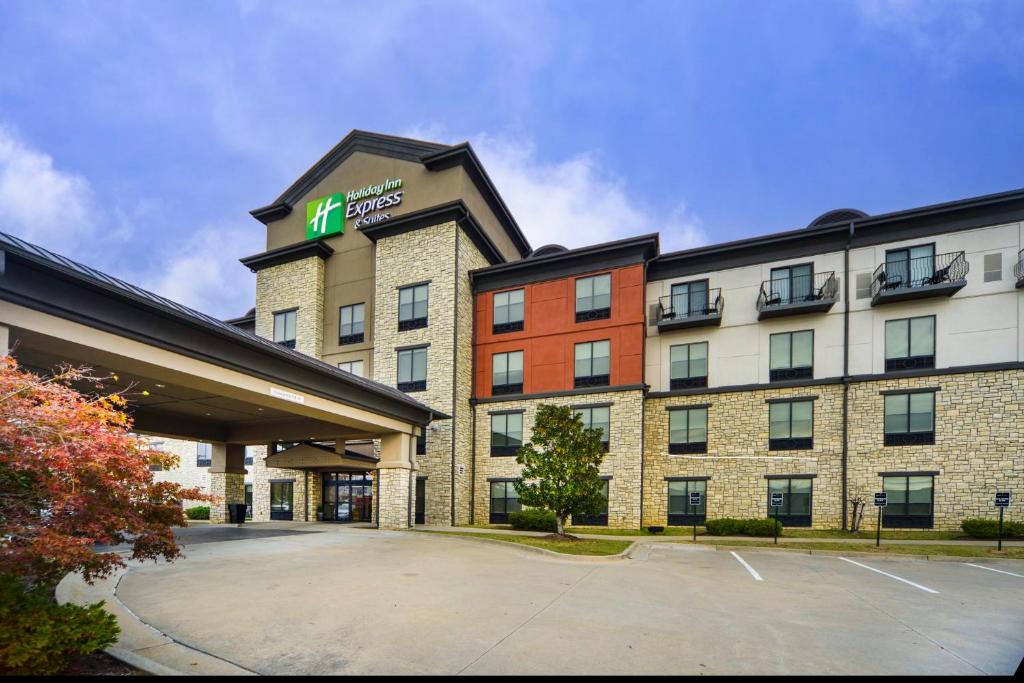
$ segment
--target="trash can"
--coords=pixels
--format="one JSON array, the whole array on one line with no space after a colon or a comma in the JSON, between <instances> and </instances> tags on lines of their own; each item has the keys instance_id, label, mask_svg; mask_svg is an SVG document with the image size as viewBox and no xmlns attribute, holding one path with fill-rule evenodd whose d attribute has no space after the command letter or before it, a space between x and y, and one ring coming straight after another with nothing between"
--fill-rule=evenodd
<instances>
[{"instance_id":1,"label":"trash can","mask_svg":"<svg viewBox=\"0 0 1024 683\"><path fill-rule=\"evenodd\" d=\"M229 520L230 523L241 524L245 522L246 504L244 503L228 504Z\"/></svg>"}]
</instances>

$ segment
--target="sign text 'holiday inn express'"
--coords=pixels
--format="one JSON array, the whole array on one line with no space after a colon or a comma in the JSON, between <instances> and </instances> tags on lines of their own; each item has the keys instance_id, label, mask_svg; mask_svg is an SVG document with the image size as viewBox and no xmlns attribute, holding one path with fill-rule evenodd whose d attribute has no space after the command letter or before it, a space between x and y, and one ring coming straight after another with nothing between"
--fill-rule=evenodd
<instances>
[{"instance_id":1,"label":"sign text 'holiday inn express'","mask_svg":"<svg viewBox=\"0 0 1024 683\"><path fill-rule=\"evenodd\" d=\"M306 206L306 239L313 239L333 234L343 234L346 220L355 219L354 229L391 219L391 212L384 210L400 204L404 193L402 179L385 179L382 183L368 185L362 188L343 193L336 193L308 202Z\"/></svg>"}]
</instances>

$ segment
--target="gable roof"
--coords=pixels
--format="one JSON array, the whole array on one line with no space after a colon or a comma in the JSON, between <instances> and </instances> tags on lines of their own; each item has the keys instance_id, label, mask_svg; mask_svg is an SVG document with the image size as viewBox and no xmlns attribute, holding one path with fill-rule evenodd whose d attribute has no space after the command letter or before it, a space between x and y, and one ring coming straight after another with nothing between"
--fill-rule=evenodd
<instances>
[{"instance_id":1,"label":"gable roof","mask_svg":"<svg viewBox=\"0 0 1024 683\"><path fill-rule=\"evenodd\" d=\"M434 171L461 166L472 181L513 242L522 258L532 252L528 241L468 142L447 145L359 130L353 130L294 182L270 204L250 211L253 217L266 225L288 215L299 200L354 153L361 152L421 163L428 169Z\"/></svg>"}]
</instances>

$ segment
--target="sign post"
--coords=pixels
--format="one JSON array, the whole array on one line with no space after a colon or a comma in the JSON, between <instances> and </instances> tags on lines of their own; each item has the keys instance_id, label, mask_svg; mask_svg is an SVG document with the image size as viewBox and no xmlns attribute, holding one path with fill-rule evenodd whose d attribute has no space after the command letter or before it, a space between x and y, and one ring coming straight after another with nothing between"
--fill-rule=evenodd
<instances>
[{"instance_id":1,"label":"sign post","mask_svg":"<svg viewBox=\"0 0 1024 683\"><path fill-rule=\"evenodd\" d=\"M770 492L770 505L773 509L773 519L775 523L773 524L774 538L774 543L777 544L778 540L778 509L783 505L784 495L782 492Z\"/></svg>"},{"instance_id":2,"label":"sign post","mask_svg":"<svg viewBox=\"0 0 1024 683\"><path fill-rule=\"evenodd\" d=\"M997 546L997 550L1002 551L1003 531L1004 511L1010 504L1011 496L1011 492L997 492L995 495L995 505L999 510L998 542Z\"/></svg>"},{"instance_id":3,"label":"sign post","mask_svg":"<svg viewBox=\"0 0 1024 683\"><path fill-rule=\"evenodd\" d=\"M874 504L878 510L878 516L876 532L876 547L880 547L880 532L883 510L887 505L887 492L874 493Z\"/></svg>"},{"instance_id":4,"label":"sign post","mask_svg":"<svg viewBox=\"0 0 1024 683\"><path fill-rule=\"evenodd\" d=\"M693 516L694 520L693 529L693 542L696 542L697 531L696 514L697 509L701 506L701 492L694 491L689 493L689 504L693 509Z\"/></svg>"}]
</instances>

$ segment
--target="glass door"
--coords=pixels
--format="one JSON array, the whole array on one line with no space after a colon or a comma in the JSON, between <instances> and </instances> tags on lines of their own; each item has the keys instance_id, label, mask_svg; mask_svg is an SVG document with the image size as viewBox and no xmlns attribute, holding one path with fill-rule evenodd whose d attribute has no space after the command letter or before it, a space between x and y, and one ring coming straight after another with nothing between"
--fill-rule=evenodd
<instances>
[{"instance_id":1,"label":"glass door","mask_svg":"<svg viewBox=\"0 0 1024 683\"><path fill-rule=\"evenodd\" d=\"M372 520L372 476L364 473L354 473L329 472L322 475L323 490L322 499L322 521L347 522L364 522Z\"/></svg>"}]
</instances>

